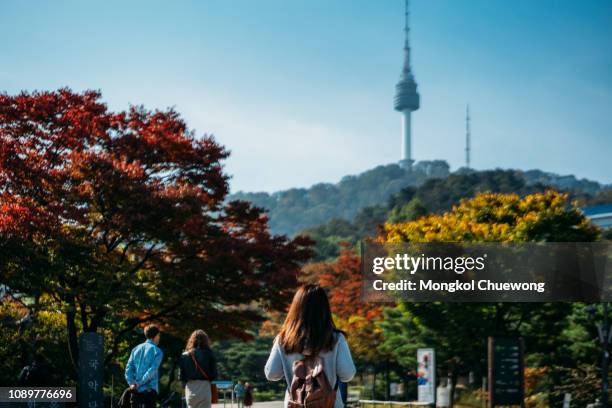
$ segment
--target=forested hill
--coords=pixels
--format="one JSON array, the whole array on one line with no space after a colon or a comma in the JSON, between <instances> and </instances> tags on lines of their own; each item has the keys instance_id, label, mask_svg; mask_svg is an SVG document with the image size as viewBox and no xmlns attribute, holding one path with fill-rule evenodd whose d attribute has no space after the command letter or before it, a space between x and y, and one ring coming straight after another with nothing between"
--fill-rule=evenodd
<instances>
[{"instance_id":1,"label":"forested hill","mask_svg":"<svg viewBox=\"0 0 612 408\"><path fill-rule=\"evenodd\" d=\"M240 192L231 195L229 199L239 199L249 201L268 210L271 230L278 234L294 235L304 230L327 222L333 219L341 219L352 221L361 209L386 203L395 194L408 187L419 187L429 180L446 180L445 186L439 191L429 194L441 194L436 200L440 200L441 207L447 208L450 204L444 196L456 198L457 194L467 198L470 190L504 192L527 190L529 186L553 186L560 189L593 195L603 188L599 183L584 179L579 180L572 176L560 176L538 170L522 171L514 170L478 172L462 169L450 174L448 164L443 161L425 161L416 163L410 170L405 170L394 164L380 166L357 175L345 176L339 183L318 183L309 188L295 188L272 193L260 192L256 193Z\"/></svg>"}]
</instances>

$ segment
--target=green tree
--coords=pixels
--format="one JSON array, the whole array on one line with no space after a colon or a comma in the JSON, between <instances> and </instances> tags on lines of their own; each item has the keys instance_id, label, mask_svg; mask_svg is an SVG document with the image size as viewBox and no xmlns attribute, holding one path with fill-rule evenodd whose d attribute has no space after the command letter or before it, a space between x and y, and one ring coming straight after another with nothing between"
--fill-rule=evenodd
<instances>
[{"instance_id":1,"label":"green tree","mask_svg":"<svg viewBox=\"0 0 612 408\"><path fill-rule=\"evenodd\" d=\"M400 207L395 207L389 212L388 222L393 223L399 223L403 222L412 221L418 218L427 214L427 210L419 198L414 198L406 204Z\"/></svg>"},{"instance_id":2,"label":"green tree","mask_svg":"<svg viewBox=\"0 0 612 408\"><path fill-rule=\"evenodd\" d=\"M265 377L263 368L266 362L273 344L273 337L267 337L261 336L249 341L223 341L212 346L217 360L219 376L220 379L236 381L240 380L244 382L247 381L254 385L260 391L267 391L275 393L279 398L286 387L285 382L270 382Z\"/></svg>"}]
</instances>

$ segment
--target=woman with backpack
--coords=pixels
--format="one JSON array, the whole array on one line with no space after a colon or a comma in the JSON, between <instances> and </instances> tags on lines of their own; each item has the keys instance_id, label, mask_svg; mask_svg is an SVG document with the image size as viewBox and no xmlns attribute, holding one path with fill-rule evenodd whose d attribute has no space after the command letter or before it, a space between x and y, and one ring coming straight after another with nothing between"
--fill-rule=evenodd
<instances>
[{"instance_id":1,"label":"woman with backpack","mask_svg":"<svg viewBox=\"0 0 612 408\"><path fill-rule=\"evenodd\" d=\"M352 379L356 371L344 333L335 327L327 295L321 287L309 284L302 287L296 292L281 330L275 341L265 367L265 374L268 380L277 381L284 378L287 384L284 404L286 408L303 408L306 403L313 408L342 408L343 404L338 386L340 381L347 382Z\"/></svg>"},{"instance_id":2,"label":"woman with backpack","mask_svg":"<svg viewBox=\"0 0 612 408\"><path fill-rule=\"evenodd\" d=\"M209 344L209 339L206 333L202 330L196 330L191 335L188 340L184 351L180 358L180 378L185 390L185 398L188 408L210 408L212 401L212 393L214 392L211 382L216 379L217 375L216 364L212 351Z\"/></svg>"}]
</instances>

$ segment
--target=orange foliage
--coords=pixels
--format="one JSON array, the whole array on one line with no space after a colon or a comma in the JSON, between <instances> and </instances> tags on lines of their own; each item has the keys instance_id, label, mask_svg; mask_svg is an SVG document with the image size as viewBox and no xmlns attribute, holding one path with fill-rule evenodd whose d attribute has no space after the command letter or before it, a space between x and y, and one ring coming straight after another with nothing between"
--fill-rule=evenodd
<instances>
[{"instance_id":1,"label":"orange foliage","mask_svg":"<svg viewBox=\"0 0 612 408\"><path fill-rule=\"evenodd\" d=\"M363 282L360 267L361 258L349 248L345 246L337 259L332 262L321 262L308 265L305 269L302 281L317 282L328 291L331 306L338 328L346 332L348 341L353 353L366 361L376 361L381 358L375 345L382 343L382 334L376 322L382 317L383 307L377 304L367 303L362 300L362 288Z\"/></svg>"},{"instance_id":2,"label":"orange foliage","mask_svg":"<svg viewBox=\"0 0 612 408\"><path fill-rule=\"evenodd\" d=\"M536 389L540 383L546 379L546 375L548 371L548 367L526 367L524 373L525 391L526 395L531 395Z\"/></svg>"}]
</instances>

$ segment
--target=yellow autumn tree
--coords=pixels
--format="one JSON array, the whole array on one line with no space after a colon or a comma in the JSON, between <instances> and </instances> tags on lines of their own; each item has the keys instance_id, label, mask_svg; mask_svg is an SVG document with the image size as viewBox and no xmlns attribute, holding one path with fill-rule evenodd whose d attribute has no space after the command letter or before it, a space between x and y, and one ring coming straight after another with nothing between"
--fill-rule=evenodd
<instances>
[{"instance_id":1,"label":"yellow autumn tree","mask_svg":"<svg viewBox=\"0 0 612 408\"><path fill-rule=\"evenodd\" d=\"M599 229L590 222L573 203L568 203L568 195L551 190L544 193L533 194L522 198L516 194L481 193L470 199L464 199L448 213L425 216L413 221L395 224L387 223L381 240L389 243L404 242L503 242L507 241L524 242L529 241L588 242L596 240L599 234Z\"/></svg>"},{"instance_id":2,"label":"yellow autumn tree","mask_svg":"<svg viewBox=\"0 0 612 408\"><path fill-rule=\"evenodd\" d=\"M559 364L565 352L565 358L571 352L565 343L572 343L563 338L573 306L568 303L486 303L405 303L385 310L385 319L379 323L384 340L381 346L382 351L393 352L398 362L406 368L415 367L416 348L425 345L436 348L440 370L444 369L454 377L472 372L478 375L485 375L484 357L486 352L485 339L491 335L520 335L528 338L530 351L539 356L535 364L541 366ZM386 223L378 241L389 243L414 242L588 242L597 240L600 232L568 198L566 194L552 191L520 197L516 194L481 193L470 199L465 199L446 213L425 216L413 221L400 223Z\"/></svg>"}]
</instances>

